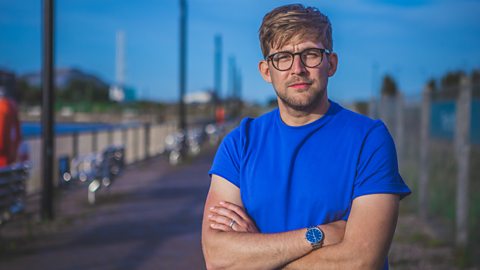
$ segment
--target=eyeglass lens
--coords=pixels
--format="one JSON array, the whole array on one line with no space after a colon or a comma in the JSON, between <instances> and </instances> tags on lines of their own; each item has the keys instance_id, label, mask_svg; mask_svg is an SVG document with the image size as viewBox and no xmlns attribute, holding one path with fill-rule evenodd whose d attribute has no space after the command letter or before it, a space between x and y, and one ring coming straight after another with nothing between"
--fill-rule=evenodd
<instances>
[{"instance_id":1,"label":"eyeglass lens","mask_svg":"<svg viewBox=\"0 0 480 270\"><path fill-rule=\"evenodd\" d=\"M271 56L272 63L277 70L284 71L290 69L293 64L294 58L295 55L299 55L302 63L304 66L312 68L318 66L322 61L323 55L323 51L319 49L314 48L310 49L307 49L299 53L283 52L276 53Z\"/></svg>"}]
</instances>

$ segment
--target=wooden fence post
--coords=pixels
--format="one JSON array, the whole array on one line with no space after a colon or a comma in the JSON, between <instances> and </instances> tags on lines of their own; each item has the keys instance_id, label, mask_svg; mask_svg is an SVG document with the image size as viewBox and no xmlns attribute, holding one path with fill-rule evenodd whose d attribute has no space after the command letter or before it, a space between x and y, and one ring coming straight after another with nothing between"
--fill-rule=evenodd
<instances>
[{"instance_id":1,"label":"wooden fence post","mask_svg":"<svg viewBox=\"0 0 480 270\"><path fill-rule=\"evenodd\" d=\"M384 95L381 95L379 98L379 103L377 108L378 112L378 118L382 120L389 130L390 130L389 120L390 120L387 113L387 109L388 105L387 106L388 98L388 97Z\"/></svg>"},{"instance_id":2,"label":"wooden fence post","mask_svg":"<svg viewBox=\"0 0 480 270\"><path fill-rule=\"evenodd\" d=\"M419 178L419 188L418 186L419 194L419 214L422 219L426 220L428 213L428 193L429 171L429 148L430 126L431 106L432 90L431 86L427 85L424 90L421 111L420 143L420 155Z\"/></svg>"},{"instance_id":3,"label":"wooden fence post","mask_svg":"<svg viewBox=\"0 0 480 270\"><path fill-rule=\"evenodd\" d=\"M139 135L141 127L141 126L137 127L132 128L133 138L133 143L132 141L133 149L133 162L136 162L140 160L139 148L141 147L141 143L139 139L140 135Z\"/></svg>"},{"instance_id":4,"label":"wooden fence post","mask_svg":"<svg viewBox=\"0 0 480 270\"><path fill-rule=\"evenodd\" d=\"M395 114L395 141L399 166L401 169L404 163L404 151L405 153L404 147L405 149L404 140L404 103L403 94L399 91L395 97L395 107L396 111Z\"/></svg>"},{"instance_id":5,"label":"wooden fence post","mask_svg":"<svg viewBox=\"0 0 480 270\"><path fill-rule=\"evenodd\" d=\"M376 112L377 108L377 102L375 98L376 97L372 97L369 102L368 111L368 116L373 119L377 119L378 117Z\"/></svg>"},{"instance_id":6,"label":"wooden fence post","mask_svg":"<svg viewBox=\"0 0 480 270\"><path fill-rule=\"evenodd\" d=\"M464 76L461 80L459 97L457 101L456 112L455 145L455 150L457 165L457 179L456 202L456 245L460 248L465 248L468 243L468 223L469 201L469 185L470 155L471 149L470 140L471 118L472 94L472 86L470 76Z\"/></svg>"}]
</instances>

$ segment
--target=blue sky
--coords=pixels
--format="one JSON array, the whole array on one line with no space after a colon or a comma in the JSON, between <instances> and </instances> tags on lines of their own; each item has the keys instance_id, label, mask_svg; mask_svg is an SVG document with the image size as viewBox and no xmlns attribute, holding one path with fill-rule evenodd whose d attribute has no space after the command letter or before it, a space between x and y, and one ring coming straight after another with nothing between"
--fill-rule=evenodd
<instances>
[{"instance_id":1,"label":"blue sky","mask_svg":"<svg viewBox=\"0 0 480 270\"><path fill-rule=\"evenodd\" d=\"M415 96L421 91L426 81L431 78L439 78L448 71L457 70L469 71L480 66L480 1L476 0L392 0L388 1L370 0L318 1L296 1L308 5L314 5L329 16L333 25L334 50L339 54L340 63L337 73L330 81L328 90L331 98L345 102L368 98L377 91L381 78L386 73L392 74L407 96ZM109 82L115 81L115 36L117 30L124 30L126 37L126 82L136 88L141 98L172 101L178 98L178 38L179 0L153 0L131 1L109 0L69 0L56 2L56 47L55 62L57 67L77 67L97 75ZM293 2L280 0L187 0L189 9L188 18L188 61L187 92L193 92L213 88L214 35L221 34L223 39L223 94L228 91L228 57L234 57L242 75L243 96L246 100L263 102L275 95L271 86L263 81L256 68L261 56L257 34L263 15L274 7ZM0 68L11 70L21 74L39 70L41 65L41 0L0 0Z\"/></svg>"}]
</instances>

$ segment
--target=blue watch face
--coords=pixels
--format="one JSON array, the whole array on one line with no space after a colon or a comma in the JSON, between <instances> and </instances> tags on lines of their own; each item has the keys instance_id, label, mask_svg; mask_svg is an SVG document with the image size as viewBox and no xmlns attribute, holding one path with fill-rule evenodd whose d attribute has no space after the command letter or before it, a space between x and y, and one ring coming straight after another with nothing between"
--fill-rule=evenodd
<instances>
[{"instance_id":1,"label":"blue watch face","mask_svg":"<svg viewBox=\"0 0 480 270\"><path fill-rule=\"evenodd\" d=\"M306 239L311 243L318 243L322 241L324 236L321 230L315 227L311 228L309 228L306 233Z\"/></svg>"}]
</instances>

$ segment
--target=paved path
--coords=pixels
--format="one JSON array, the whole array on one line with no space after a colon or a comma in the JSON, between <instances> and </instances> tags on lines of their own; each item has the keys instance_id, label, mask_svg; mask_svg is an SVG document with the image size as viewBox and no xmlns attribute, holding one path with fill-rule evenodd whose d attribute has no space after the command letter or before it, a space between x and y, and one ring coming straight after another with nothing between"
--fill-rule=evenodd
<instances>
[{"instance_id":1,"label":"paved path","mask_svg":"<svg viewBox=\"0 0 480 270\"><path fill-rule=\"evenodd\" d=\"M177 167L170 167L163 158L157 158L143 164L128 168L122 176L113 184L108 192L102 192L95 207L89 206L86 201L86 188L65 191L57 201L61 203L57 208L58 217L55 222L46 224L36 222L34 228L30 228L32 223L18 220L6 225L0 233L0 269L171 269L205 269L201 249L201 219L205 197L208 190L209 180L207 174L213 153L207 153L197 159L190 164ZM24 237L30 233L34 236Z\"/></svg>"}]
</instances>

